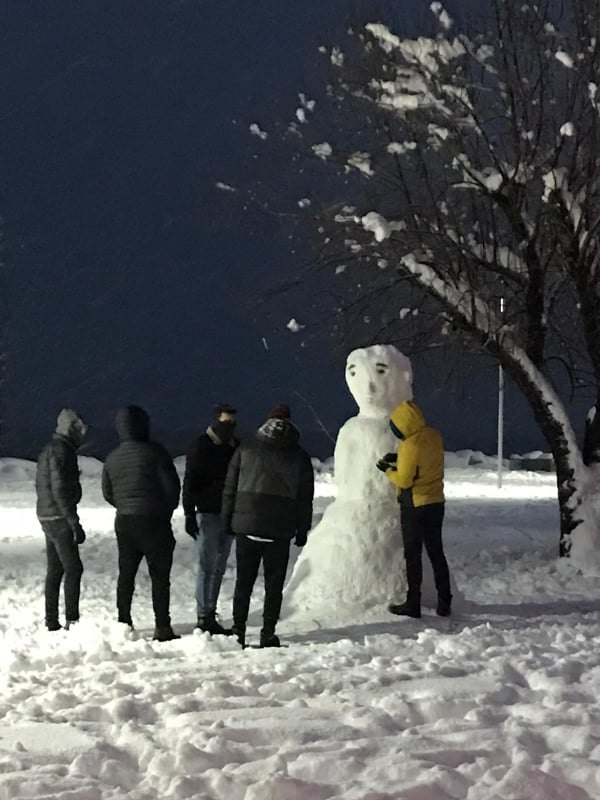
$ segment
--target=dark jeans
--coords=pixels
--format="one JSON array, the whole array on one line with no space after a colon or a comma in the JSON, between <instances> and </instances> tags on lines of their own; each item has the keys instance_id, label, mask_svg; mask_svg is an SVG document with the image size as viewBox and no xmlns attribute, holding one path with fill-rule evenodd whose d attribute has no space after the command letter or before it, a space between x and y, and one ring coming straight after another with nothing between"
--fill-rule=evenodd
<instances>
[{"instance_id":1,"label":"dark jeans","mask_svg":"<svg viewBox=\"0 0 600 800\"><path fill-rule=\"evenodd\" d=\"M236 538L236 580L233 605L233 618L235 628L239 631L245 631L251 596L261 562L263 566L265 586L265 594L263 614L263 634L268 636L274 633L281 609L283 588L288 565L290 544L289 540L280 540L264 542L255 541L239 534Z\"/></svg>"},{"instance_id":2,"label":"dark jeans","mask_svg":"<svg viewBox=\"0 0 600 800\"><path fill-rule=\"evenodd\" d=\"M80 582L83 571L83 565L80 558L78 545L74 541L73 532L65 519L40 521L46 541L47 570L45 584L45 620L48 627L54 628L58 626L59 618L58 607L61 581L64 575L64 596L66 621L75 621L79 619Z\"/></svg>"},{"instance_id":3,"label":"dark jeans","mask_svg":"<svg viewBox=\"0 0 600 800\"><path fill-rule=\"evenodd\" d=\"M442 544L442 526L445 508L443 503L436 503L414 508L401 505L401 522L407 573L408 591L407 598L408 602L420 603L420 598L422 578L422 549L424 545L433 568L435 583L439 598L446 600L450 598L451 593L449 571Z\"/></svg>"},{"instance_id":4,"label":"dark jeans","mask_svg":"<svg viewBox=\"0 0 600 800\"><path fill-rule=\"evenodd\" d=\"M115 525L119 556L119 572L117 586L117 605L119 621L131 624L131 608L136 576L142 558L146 559L151 580L153 607L156 627L165 627L170 625L170 573L172 565L175 542L170 521L146 515L116 516Z\"/></svg>"}]
</instances>

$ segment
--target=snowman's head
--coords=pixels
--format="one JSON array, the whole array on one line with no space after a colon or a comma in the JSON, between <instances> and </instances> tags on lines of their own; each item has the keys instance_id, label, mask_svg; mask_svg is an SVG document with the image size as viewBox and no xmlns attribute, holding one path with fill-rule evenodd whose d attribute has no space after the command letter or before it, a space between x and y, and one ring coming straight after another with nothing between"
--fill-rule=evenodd
<instances>
[{"instance_id":1,"label":"snowman's head","mask_svg":"<svg viewBox=\"0 0 600 800\"><path fill-rule=\"evenodd\" d=\"M410 360L393 345L375 345L370 347L355 350L348 356L346 364L346 382L359 408L360 413L369 416L388 416L395 407L404 401L412 399L412 369Z\"/></svg>"}]
</instances>

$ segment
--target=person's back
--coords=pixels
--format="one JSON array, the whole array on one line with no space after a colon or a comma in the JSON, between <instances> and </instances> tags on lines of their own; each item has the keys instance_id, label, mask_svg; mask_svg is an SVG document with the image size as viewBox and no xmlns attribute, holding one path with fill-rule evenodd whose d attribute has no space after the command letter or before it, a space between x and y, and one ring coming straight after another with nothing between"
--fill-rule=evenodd
<instances>
[{"instance_id":1,"label":"person's back","mask_svg":"<svg viewBox=\"0 0 600 800\"><path fill-rule=\"evenodd\" d=\"M231 492L231 480L226 484L223 501L224 517L229 519L233 532L271 539L293 539L298 530L305 532L310 528L312 515L313 473L310 457L299 444L299 432L289 420L269 419L258 431L255 438L244 443L234 457L235 463L234 468L238 474L234 497Z\"/></svg>"},{"instance_id":2,"label":"person's back","mask_svg":"<svg viewBox=\"0 0 600 800\"><path fill-rule=\"evenodd\" d=\"M265 585L261 646L268 647L279 646L279 639L275 634L275 628L280 614L283 590L289 557L290 541L295 538L296 546L304 546L311 525L314 476L310 456L299 446L299 433L289 418L289 407L279 406L271 412L271 417L259 429L254 439L242 445L233 457L228 471L223 498L223 516L225 524L236 536L237 570L233 612L235 633L240 643L245 644L245 632L251 595L259 568L262 562Z\"/></svg>"},{"instance_id":3,"label":"person's back","mask_svg":"<svg viewBox=\"0 0 600 800\"><path fill-rule=\"evenodd\" d=\"M156 628L154 638L160 641L168 641L180 637L172 631L169 608L170 602L170 577L175 541L171 526L171 516L179 501L180 481L170 456L162 446L149 440L150 422L147 413L139 406L128 406L118 412L115 424L122 443L109 454L103 469L102 486L105 499L116 508L115 529L119 554L119 573L117 585L117 605L119 622L132 626L131 609L137 571L142 558L146 559L152 583L152 597Z\"/></svg>"},{"instance_id":4,"label":"person's back","mask_svg":"<svg viewBox=\"0 0 600 800\"><path fill-rule=\"evenodd\" d=\"M442 436L438 430L427 425L419 408L415 403L408 401L398 406L390 417L392 429L400 432L403 439L399 447L396 471L390 478L399 490L399 500L402 504L413 505L417 507L444 502L444 449Z\"/></svg>"},{"instance_id":5,"label":"person's back","mask_svg":"<svg viewBox=\"0 0 600 800\"><path fill-rule=\"evenodd\" d=\"M118 514L122 516L135 515L146 515L170 519L173 511L177 506L179 498L180 483L171 458L162 445L149 440L149 419L143 410L132 405L119 411L116 422L117 431L121 440L120 445L110 453L106 460L103 475L103 490L105 498L116 508Z\"/></svg>"}]
</instances>

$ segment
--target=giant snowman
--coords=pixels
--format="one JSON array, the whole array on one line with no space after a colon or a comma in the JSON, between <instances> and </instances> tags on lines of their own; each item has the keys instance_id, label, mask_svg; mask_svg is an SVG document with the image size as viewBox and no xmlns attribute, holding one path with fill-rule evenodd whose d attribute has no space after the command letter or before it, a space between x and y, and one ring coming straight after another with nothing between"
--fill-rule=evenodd
<instances>
[{"instance_id":1,"label":"giant snowman","mask_svg":"<svg viewBox=\"0 0 600 800\"><path fill-rule=\"evenodd\" d=\"M392 345L376 345L352 351L346 361L346 382L359 408L359 413L347 421L339 431L334 452L334 480L337 491L336 499L329 505L318 525L312 530L295 566L292 576L285 590L283 617L305 616L308 611L320 620L340 614L403 601L406 593L406 576L398 507L394 488L386 477L375 465L382 456L397 449L398 443L389 426L390 413L401 402L412 399L412 367L409 359ZM422 598L423 606L435 606L437 598L431 568L424 552Z\"/></svg>"}]
</instances>

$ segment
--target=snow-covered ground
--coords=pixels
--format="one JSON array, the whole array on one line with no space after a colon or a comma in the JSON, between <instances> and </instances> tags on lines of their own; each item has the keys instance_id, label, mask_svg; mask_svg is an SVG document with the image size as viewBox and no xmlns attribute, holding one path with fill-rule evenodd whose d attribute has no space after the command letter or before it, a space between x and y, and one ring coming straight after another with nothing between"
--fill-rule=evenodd
<instances>
[{"instance_id":1,"label":"snow-covered ground","mask_svg":"<svg viewBox=\"0 0 600 800\"><path fill-rule=\"evenodd\" d=\"M82 548L84 568L81 624L70 632L47 633L43 626L44 542L34 516L33 464L12 460L0 460L0 799L91 800L178 798L201 800L578 800L600 797L600 577L580 572L571 562L557 560L558 521L553 474L507 473L503 490L495 488L496 474L483 466L451 466L447 473L446 550L456 581L469 603L461 615L445 621L428 612L420 621L392 618L384 610L348 620L343 608L333 609L328 619L281 622L279 633L290 646L280 650L239 649L231 639L213 639L194 631L194 543L184 534L180 515L175 520L177 544L172 580L172 616L181 641L154 644L148 576L141 567L133 612L138 633L131 635L115 622L116 553L111 512L100 499L98 462L83 458L84 497L80 513L89 538ZM334 490L326 470L319 475L317 513L322 513ZM230 616L234 564L230 564L222 594L222 616Z\"/></svg>"}]
</instances>

